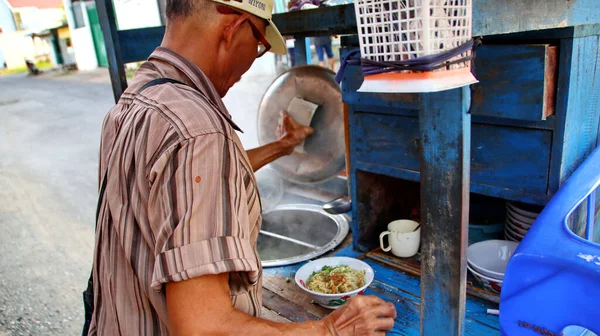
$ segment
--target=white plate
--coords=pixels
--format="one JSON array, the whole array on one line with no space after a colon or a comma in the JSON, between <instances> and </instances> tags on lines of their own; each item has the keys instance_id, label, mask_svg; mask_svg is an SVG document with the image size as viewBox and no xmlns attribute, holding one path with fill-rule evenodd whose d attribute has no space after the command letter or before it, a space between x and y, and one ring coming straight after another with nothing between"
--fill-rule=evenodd
<instances>
[{"instance_id":1,"label":"white plate","mask_svg":"<svg viewBox=\"0 0 600 336\"><path fill-rule=\"evenodd\" d=\"M528 232L529 228L525 229L521 227L518 223L516 223L510 219L507 219L507 221L505 224L505 226L507 226L514 232L520 235L524 235L523 236Z\"/></svg>"},{"instance_id":2,"label":"white plate","mask_svg":"<svg viewBox=\"0 0 600 336\"><path fill-rule=\"evenodd\" d=\"M509 208L507 211L507 215L511 217L521 223L525 225L531 226L535 221L537 219L533 219L529 217L524 216L514 211L511 211Z\"/></svg>"},{"instance_id":3,"label":"white plate","mask_svg":"<svg viewBox=\"0 0 600 336\"><path fill-rule=\"evenodd\" d=\"M498 284L502 284L503 282L503 280L494 278L493 277L489 277L482 274L473 269L471 266L467 265L468 270L471 271L472 274L479 278L483 280L485 280L498 283Z\"/></svg>"},{"instance_id":4,"label":"white plate","mask_svg":"<svg viewBox=\"0 0 600 336\"><path fill-rule=\"evenodd\" d=\"M519 234L512 229L508 226L506 226L505 229L505 233L507 233L513 237L514 238L519 240L519 241L523 239L524 237L524 235Z\"/></svg>"},{"instance_id":5,"label":"white plate","mask_svg":"<svg viewBox=\"0 0 600 336\"><path fill-rule=\"evenodd\" d=\"M521 238L519 238L508 232L508 231L505 227L504 234L505 238L510 241L519 242L523 239Z\"/></svg>"},{"instance_id":6,"label":"white plate","mask_svg":"<svg viewBox=\"0 0 600 336\"><path fill-rule=\"evenodd\" d=\"M507 202L507 206L510 210L511 212L516 213L527 218L535 220L539 215L539 213L526 210L519 207L511 202Z\"/></svg>"},{"instance_id":7,"label":"white plate","mask_svg":"<svg viewBox=\"0 0 600 336\"><path fill-rule=\"evenodd\" d=\"M525 223L514 218L512 213L507 213L506 220L506 222L511 222L509 223L513 226L516 226L527 230L531 228L532 224Z\"/></svg>"}]
</instances>

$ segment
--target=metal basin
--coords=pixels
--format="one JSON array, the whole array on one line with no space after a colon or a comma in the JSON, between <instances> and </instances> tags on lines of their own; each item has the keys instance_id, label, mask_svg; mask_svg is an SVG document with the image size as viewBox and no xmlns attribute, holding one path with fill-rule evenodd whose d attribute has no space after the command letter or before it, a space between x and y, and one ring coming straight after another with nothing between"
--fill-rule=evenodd
<instances>
[{"instance_id":1,"label":"metal basin","mask_svg":"<svg viewBox=\"0 0 600 336\"><path fill-rule=\"evenodd\" d=\"M270 267L287 265L313 259L335 248L342 242L349 232L349 223L343 215L331 215L325 212L320 206L312 205L296 205L281 205L263 214L263 223L257 243L258 252L261 258L263 267Z\"/></svg>"}]
</instances>

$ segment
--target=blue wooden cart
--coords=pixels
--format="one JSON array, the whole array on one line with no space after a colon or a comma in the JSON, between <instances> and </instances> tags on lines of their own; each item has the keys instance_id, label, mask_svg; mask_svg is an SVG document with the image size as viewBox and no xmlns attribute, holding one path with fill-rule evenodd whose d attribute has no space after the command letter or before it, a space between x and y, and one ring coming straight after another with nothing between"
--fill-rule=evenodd
<instances>
[{"instance_id":1,"label":"blue wooden cart","mask_svg":"<svg viewBox=\"0 0 600 336\"><path fill-rule=\"evenodd\" d=\"M399 315L393 335L489 335L498 333L498 318L485 313L485 309L497 307L498 297L477 287L467 286L466 257L469 206L471 193L501 199L544 205L600 141L600 3L596 0L473 0L473 36L483 36L483 45L477 49L474 71L480 83L470 87L429 94L381 94L356 92L363 79L359 66L349 66L342 81L343 99L347 109L350 194L354 201L352 245L334 253L364 258L376 269L376 279L370 291L396 304ZM160 42L164 27L117 31L111 0L96 0L106 41L114 96L118 98L127 85L123 64L145 59ZM358 48L353 4L277 15L273 18L283 34L295 36L297 41L306 36L343 34L342 53ZM265 313L272 318L296 321L321 317L327 312L307 302L300 292L284 280L298 267L288 267L265 271ZM422 236L420 259L399 260L377 250L377 237L391 220L408 217L415 205L421 208ZM296 60L306 63L306 45L300 42L296 48ZM582 233L583 228L575 226L571 230Z\"/></svg>"}]
</instances>

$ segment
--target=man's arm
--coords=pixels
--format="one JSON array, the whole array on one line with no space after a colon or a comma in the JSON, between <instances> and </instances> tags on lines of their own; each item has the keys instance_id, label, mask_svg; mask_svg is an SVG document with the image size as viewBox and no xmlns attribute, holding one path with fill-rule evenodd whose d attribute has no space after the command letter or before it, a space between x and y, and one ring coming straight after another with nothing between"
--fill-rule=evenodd
<instances>
[{"instance_id":1,"label":"man's arm","mask_svg":"<svg viewBox=\"0 0 600 336\"><path fill-rule=\"evenodd\" d=\"M327 335L324 324L317 321L293 324L275 323L248 315L232 307L232 302L229 295L228 273L215 275L208 275L193 279L175 283L170 283L166 285L167 306L169 322L169 331L172 336L185 335L239 335L256 336L268 335L272 336L281 335L290 335L290 332L294 332L298 335Z\"/></svg>"},{"instance_id":2,"label":"man's arm","mask_svg":"<svg viewBox=\"0 0 600 336\"><path fill-rule=\"evenodd\" d=\"M246 151L252 167L255 172L259 169L268 164L283 156L291 154L296 146L306 139L306 138L313 133L313 129L299 124L286 112L282 110L277 131L277 136L279 140L257 148Z\"/></svg>"},{"instance_id":3,"label":"man's arm","mask_svg":"<svg viewBox=\"0 0 600 336\"><path fill-rule=\"evenodd\" d=\"M333 335L385 335L385 331L390 330L393 326L396 314L394 306L375 297L359 296L349 301L347 305L337 310L320 321L315 321L299 323L277 323L250 316L234 308L229 295L228 274L207 275L192 279L179 282L166 283L166 295L170 334L174 336L185 335L245 335L249 336L306 335L310 336Z\"/></svg>"}]
</instances>

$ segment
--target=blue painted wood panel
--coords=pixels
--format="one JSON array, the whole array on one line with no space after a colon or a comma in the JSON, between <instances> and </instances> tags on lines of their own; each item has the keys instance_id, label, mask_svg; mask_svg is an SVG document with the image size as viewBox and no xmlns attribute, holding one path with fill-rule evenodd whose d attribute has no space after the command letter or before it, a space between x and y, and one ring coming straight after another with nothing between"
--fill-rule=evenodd
<instances>
[{"instance_id":1,"label":"blue painted wood panel","mask_svg":"<svg viewBox=\"0 0 600 336\"><path fill-rule=\"evenodd\" d=\"M357 32L356 27L356 19L353 4L348 5L325 7L308 11L298 11L281 14L277 14L273 16L273 21L280 30L283 35L306 36L331 35L336 34L354 34Z\"/></svg>"},{"instance_id":2,"label":"blue painted wood panel","mask_svg":"<svg viewBox=\"0 0 600 336\"><path fill-rule=\"evenodd\" d=\"M470 111L474 116L481 116L514 119L528 121L538 121L545 120L547 115L554 115L554 105L556 90L554 65L556 57L556 48L546 45L485 45L477 49L477 53L474 70L480 83L473 85L472 104ZM391 110L416 110L418 103L418 94L393 94L357 92L364 80L359 66L351 66L346 68L342 86L343 99L345 103L356 105L372 105ZM551 127L552 123L540 123L540 127Z\"/></svg>"},{"instance_id":3,"label":"blue painted wood panel","mask_svg":"<svg viewBox=\"0 0 600 336\"><path fill-rule=\"evenodd\" d=\"M393 116L380 114L365 113L359 112L356 116L356 159L360 161L375 163L382 165L387 165L395 167L400 167L407 170L418 172L420 167L419 146L419 128L418 118L414 117Z\"/></svg>"},{"instance_id":4,"label":"blue painted wood panel","mask_svg":"<svg viewBox=\"0 0 600 336\"><path fill-rule=\"evenodd\" d=\"M471 155L472 159L471 174L472 183L511 189L519 192L539 194L546 194L549 175L550 154L551 150L552 132L544 130L536 130L521 128L500 127L487 125L474 124L472 128L472 138Z\"/></svg>"},{"instance_id":5,"label":"blue painted wood panel","mask_svg":"<svg viewBox=\"0 0 600 336\"><path fill-rule=\"evenodd\" d=\"M473 0L473 35L491 35L563 27L600 23L600 13L598 0L499 0Z\"/></svg>"},{"instance_id":6,"label":"blue painted wood panel","mask_svg":"<svg viewBox=\"0 0 600 336\"><path fill-rule=\"evenodd\" d=\"M507 126L525 128L547 130L553 131L556 119L555 116L550 116L545 120L533 121L502 118L492 116L476 115L472 115L472 123ZM354 110L359 111L367 111L380 114L395 115L413 117L418 117L418 110L402 108L398 109L388 108L377 105L364 104L353 104Z\"/></svg>"},{"instance_id":7,"label":"blue painted wood panel","mask_svg":"<svg viewBox=\"0 0 600 336\"><path fill-rule=\"evenodd\" d=\"M471 117L468 111L471 102L469 86L456 89L420 95L419 122L419 136L421 167L420 185L421 237L421 335L437 335L460 336L464 331L466 276L466 258L468 227L469 199Z\"/></svg>"},{"instance_id":8,"label":"blue painted wood panel","mask_svg":"<svg viewBox=\"0 0 600 336\"><path fill-rule=\"evenodd\" d=\"M551 187L554 191L562 184L591 152L597 145L600 128L600 50L599 35L579 38L561 40L561 46L558 85L560 94L557 101L557 130L554 142L561 145L562 151L558 152L553 163L555 173L552 179L554 183Z\"/></svg>"},{"instance_id":9,"label":"blue painted wood panel","mask_svg":"<svg viewBox=\"0 0 600 336\"><path fill-rule=\"evenodd\" d=\"M600 23L600 15L597 10L597 0L532 0L528 1L516 0L503 0L499 3L495 0L474 0L473 36L504 34L520 31L545 29L573 26L574 30L569 36L594 34L586 29L593 24ZM353 4L345 5L308 11L303 11L279 14L274 15L273 19L283 35L295 35L312 36L328 34L356 34L356 23ZM116 41L120 41L120 47L126 49L123 55L124 63L141 61L147 58L152 50L160 44L164 33L164 27L138 29L126 31L119 31ZM128 47L135 45L138 49ZM580 26L584 24L591 24L586 26ZM561 31L560 36L564 36Z\"/></svg>"},{"instance_id":10,"label":"blue painted wood panel","mask_svg":"<svg viewBox=\"0 0 600 336\"><path fill-rule=\"evenodd\" d=\"M165 29L162 25L161 27L139 28L141 29L126 30L118 31L118 38L121 43L121 50L123 61L124 63L128 63L142 61L148 58L155 48L160 45Z\"/></svg>"},{"instance_id":11,"label":"blue painted wood panel","mask_svg":"<svg viewBox=\"0 0 600 336\"><path fill-rule=\"evenodd\" d=\"M550 75L546 83L546 67L554 75L553 66L556 56L556 48L546 45L484 45L477 49L474 70L479 83L472 86L473 93L470 113L474 115L484 115L505 118L536 121L546 119L546 115L554 115L555 77Z\"/></svg>"},{"instance_id":12,"label":"blue painted wood panel","mask_svg":"<svg viewBox=\"0 0 600 336\"><path fill-rule=\"evenodd\" d=\"M600 14L597 0L503 0L473 0L473 36L505 34L517 32L594 24L600 22ZM322 9L274 15L273 19L283 34L292 34L303 31L312 34L323 34L325 30L332 34L349 34L356 33L356 22L353 4L337 6L337 12L330 9Z\"/></svg>"},{"instance_id":13,"label":"blue painted wood panel","mask_svg":"<svg viewBox=\"0 0 600 336\"><path fill-rule=\"evenodd\" d=\"M548 185L552 135L552 131L482 124L473 124L472 129L471 154L471 184L492 187L499 191L509 189L517 193L546 194ZM399 168L409 172L404 178L417 181L420 168L418 118L412 117L356 112L353 127L355 135L355 159L359 162ZM492 191L491 196L500 196ZM367 168L361 164L361 168Z\"/></svg>"},{"instance_id":14,"label":"blue painted wood panel","mask_svg":"<svg viewBox=\"0 0 600 336\"><path fill-rule=\"evenodd\" d=\"M471 192L474 193L496 197L508 200L518 201L527 203L545 205L549 200L551 196L550 194L533 193L524 193L524 191L501 188L493 186L471 183ZM414 181L419 181L419 172L415 172L390 166L381 165L359 161L356 161L354 166L357 170L379 174L405 180Z\"/></svg>"},{"instance_id":15,"label":"blue painted wood panel","mask_svg":"<svg viewBox=\"0 0 600 336\"><path fill-rule=\"evenodd\" d=\"M380 293L391 292L401 300L394 302L398 310L407 315L414 315L408 320L416 321L420 320L419 314L421 291L421 282L418 278L396 269L387 267L367 258L363 260L372 267L376 275L377 282L376 287L381 287ZM469 297L466 302L465 335L499 335L499 330L498 326L499 322L498 316L488 315L486 309L496 309L497 305L489 302ZM419 335L419 330L412 331L412 328L405 328L409 331L406 333L394 333L397 335ZM447 335L445 332L438 335ZM409 324L405 327L411 327Z\"/></svg>"}]
</instances>

